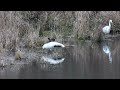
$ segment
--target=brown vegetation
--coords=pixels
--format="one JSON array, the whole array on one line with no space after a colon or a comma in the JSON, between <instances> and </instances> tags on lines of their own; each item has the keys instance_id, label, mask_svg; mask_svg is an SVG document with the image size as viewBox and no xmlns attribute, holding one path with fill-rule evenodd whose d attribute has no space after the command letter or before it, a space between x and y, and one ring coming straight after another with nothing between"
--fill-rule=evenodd
<instances>
[{"instance_id":1,"label":"brown vegetation","mask_svg":"<svg viewBox=\"0 0 120 90\"><path fill-rule=\"evenodd\" d=\"M47 40L46 36L47 37L52 37L57 39L62 40L62 38L67 36L72 37L76 37L79 39L88 39L97 40L104 36L100 35L102 34L102 27L109 24L108 23L109 19L111 19L113 20L112 31L115 33L119 33L120 29L119 30L120 25L119 20L120 22L120 12L118 11L0 11L0 51L1 53L6 50L5 49L12 52L16 52L18 51L20 47L26 47L33 48L38 47L42 45L42 40Z\"/></svg>"}]
</instances>

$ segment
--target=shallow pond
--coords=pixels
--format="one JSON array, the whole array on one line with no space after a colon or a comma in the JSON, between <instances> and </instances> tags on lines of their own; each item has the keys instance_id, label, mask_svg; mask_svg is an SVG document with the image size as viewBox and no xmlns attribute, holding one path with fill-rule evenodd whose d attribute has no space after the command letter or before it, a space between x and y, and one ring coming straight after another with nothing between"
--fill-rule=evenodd
<instances>
[{"instance_id":1,"label":"shallow pond","mask_svg":"<svg viewBox=\"0 0 120 90\"><path fill-rule=\"evenodd\" d=\"M62 49L60 48L56 48L52 51L42 50L41 48L37 48L39 49L29 51L29 53L25 53L24 55L27 58L20 61L15 61L16 64L12 65L9 65L5 67L0 67L0 78L9 79L13 78L16 79L111 79L120 78L120 40L118 39L114 39L116 40L108 40L104 41L101 43L95 43L88 41L84 42L74 41L66 41L62 42L66 45L66 48Z\"/></svg>"}]
</instances>

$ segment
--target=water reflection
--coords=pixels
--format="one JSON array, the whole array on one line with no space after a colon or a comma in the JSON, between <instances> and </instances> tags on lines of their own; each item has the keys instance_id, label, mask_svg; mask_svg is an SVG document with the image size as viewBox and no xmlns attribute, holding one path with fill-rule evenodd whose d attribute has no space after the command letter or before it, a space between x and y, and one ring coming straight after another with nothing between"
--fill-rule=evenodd
<instances>
[{"instance_id":1,"label":"water reflection","mask_svg":"<svg viewBox=\"0 0 120 90\"><path fill-rule=\"evenodd\" d=\"M109 62L112 63L112 59L110 46L107 45L107 43L104 43L103 48L104 53L106 53L107 54L109 58Z\"/></svg>"},{"instance_id":2,"label":"water reflection","mask_svg":"<svg viewBox=\"0 0 120 90\"><path fill-rule=\"evenodd\" d=\"M49 63L52 64L58 64L63 62L65 58L57 57L44 56L42 56L42 60L44 60L44 61Z\"/></svg>"},{"instance_id":3,"label":"water reflection","mask_svg":"<svg viewBox=\"0 0 120 90\"><path fill-rule=\"evenodd\" d=\"M66 41L65 44L70 45L75 45L71 47L66 47L65 49L61 49L57 48L52 51L44 51L43 53L41 49L39 49L32 51L32 50L28 52L25 53L26 58L21 60L22 61L13 61L14 65L7 64L7 67L3 68L5 67L0 67L0 78L24 78L22 79L29 78L47 79L51 78L60 79L100 79L108 78L106 79L120 78L120 48L119 43L120 45L120 40L116 39L118 40L108 41L107 40L101 43L86 42L82 43L83 42L70 41ZM8 61L7 59L6 62L9 61L10 61L10 57ZM3 65L3 61L1 61L0 64L2 63ZM11 58L11 62L13 59ZM4 59L3 57L1 60ZM6 67L6 63L5 64Z\"/></svg>"}]
</instances>

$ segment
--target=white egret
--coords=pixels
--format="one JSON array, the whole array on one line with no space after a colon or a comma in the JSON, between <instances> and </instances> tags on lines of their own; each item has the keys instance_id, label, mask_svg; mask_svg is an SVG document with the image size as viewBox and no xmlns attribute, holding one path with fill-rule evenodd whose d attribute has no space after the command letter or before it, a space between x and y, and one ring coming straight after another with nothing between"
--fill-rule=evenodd
<instances>
[{"instance_id":1,"label":"white egret","mask_svg":"<svg viewBox=\"0 0 120 90\"><path fill-rule=\"evenodd\" d=\"M109 25L104 27L103 27L102 31L106 34L109 34L110 33L112 20L109 20Z\"/></svg>"}]
</instances>

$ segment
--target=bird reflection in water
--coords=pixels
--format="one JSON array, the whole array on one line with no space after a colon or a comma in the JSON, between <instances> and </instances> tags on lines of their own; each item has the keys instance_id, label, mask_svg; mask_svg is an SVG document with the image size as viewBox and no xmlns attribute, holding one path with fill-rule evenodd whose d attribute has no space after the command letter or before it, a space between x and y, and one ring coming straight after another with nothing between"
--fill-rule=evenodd
<instances>
[{"instance_id":1,"label":"bird reflection in water","mask_svg":"<svg viewBox=\"0 0 120 90\"><path fill-rule=\"evenodd\" d=\"M53 65L58 64L63 62L65 58L56 57L58 58L54 57L46 56L42 56L42 61L43 59L46 63L47 62L51 64L55 64Z\"/></svg>"},{"instance_id":2,"label":"bird reflection in water","mask_svg":"<svg viewBox=\"0 0 120 90\"><path fill-rule=\"evenodd\" d=\"M109 57L109 62L112 63L112 59L110 47L108 45L104 45L103 48L104 53L106 53Z\"/></svg>"}]
</instances>

